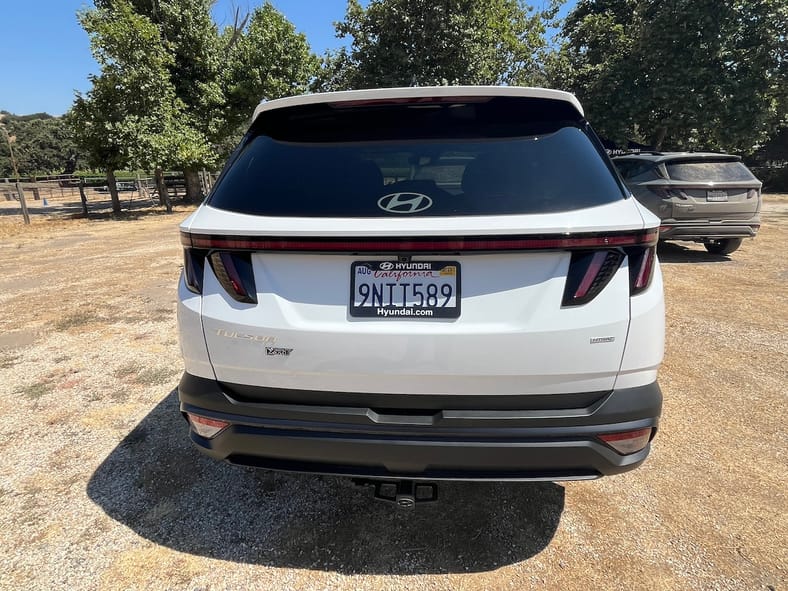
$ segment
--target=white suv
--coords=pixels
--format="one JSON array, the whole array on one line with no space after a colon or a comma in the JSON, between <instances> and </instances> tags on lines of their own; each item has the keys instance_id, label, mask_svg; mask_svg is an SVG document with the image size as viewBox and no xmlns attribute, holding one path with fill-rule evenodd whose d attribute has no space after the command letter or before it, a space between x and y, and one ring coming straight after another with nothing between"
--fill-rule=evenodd
<instances>
[{"instance_id":1,"label":"white suv","mask_svg":"<svg viewBox=\"0 0 788 591\"><path fill-rule=\"evenodd\" d=\"M663 355L664 309L661 275L655 253L659 219L642 207L622 185L575 97L560 91L515 87L444 87L371 90L309 95L266 102L257 107L251 127L205 202L180 226L186 264L179 285L178 322L186 371L179 387L181 408L191 427L191 440L207 455L241 465L372 478L494 480L588 479L633 469L647 457L662 407L656 372Z\"/></svg>"}]
</instances>

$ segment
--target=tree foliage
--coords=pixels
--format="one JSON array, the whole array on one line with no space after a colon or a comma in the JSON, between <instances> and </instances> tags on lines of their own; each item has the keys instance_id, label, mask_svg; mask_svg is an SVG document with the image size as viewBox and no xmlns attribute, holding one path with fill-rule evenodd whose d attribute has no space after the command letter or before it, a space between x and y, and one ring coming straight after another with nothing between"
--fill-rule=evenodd
<instances>
[{"instance_id":1,"label":"tree foliage","mask_svg":"<svg viewBox=\"0 0 788 591\"><path fill-rule=\"evenodd\" d=\"M128 2L118 1L112 7L85 11L79 14L80 23L90 36L92 52L101 69L101 74L89 77L93 87L86 95L78 94L69 118L73 125L78 143L88 152L90 165L98 167L116 169L147 158L145 145L167 106L166 101L161 99L161 79L171 58L163 47L156 27L147 19L135 13Z\"/></svg>"},{"instance_id":2,"label":"tree foliage","mask_svg":"<svg viewBox=\"0 0 788 591\"><path fill-rule=\"evenodd\" d=\"M54 117L45 113L22 116L18 116L8 113L0 113L0 123L5 129L12 144L19 174L23 176L59 174L73 170L82 158L74 141L71 129L62 117ZM13 175L13 167L7 142L4 134L0 134L0 177L9 177Z\"/></svg>"},{"instance_id":3,"label":"tree foliage","mask_svg":"<svg viewBox=\"0 0 788 591\"><path fill-rule=\"evenodd\" d=\"M546 47L545 34L547 20L553 16L562 0L550 2L547 9L535 11L518 0L491 0L484 2L472 0L372 0L365 9L357 0L349 0L345 20L335 25L339 38L351 38L351 46L326 55L314 88L325 90L418 85L464 84L527 84L541 81L541 56Z\"/></svg>"},{"instance_id":4,"label":"tree foliage","mask_svg":"<svg viewBox=\"0 0 788 591\"><path fill-rule=\"evenodd\" d=\"M227 58L227 67L222 71L221 86L225 91L226 103L222 111L225 120L223 131L225 135L232 134L246 121L260 101L301 94L307 91L309 82L317 72L319 61L311 51L305 35L298 33L290 22L270 4L266 3L253 11L248 20L248 25L240 35L230 27L224 31L222 38Z\"/></svg>"},{"instance_id":5,"label":"tree foliage","mask_svg":"<svg viewBox=\"0 0 788 591\"><path fill-rule=\"evenodd\" d=\"M120 206L113 182L114 170L124 167L155 169L174 167L196 167L212 161L213 155L209 141L186 122L183 102L178 98L169 71L173 58L163 41L158 27L146 16L138 14L128 0L116 0L110 4L80 13L80 22L90 36L93 54L101 69L101 74L91 77L92 89L85 95L78 95L68 118L74 130L77 142L88 154L89 164L106 170L114 210L119 211Z\"/></svg>"},{"instance_id":6,"label":"tree foliage","mask_svg":"<svg viewBox=\"0 0 788 591\"><path fill-rule=\"evenodd\" d=\"M311 53L305 37L297 33L292 25L268 3L256 9L250 16L221 32L210 14L211 0L96 0L97 12L117 11L125 2L136 16L143 18L157 30L157 45L167 57L157 75L159 99L165 103L175 103L158 116L160 121L167 123L165 136L154 134L155 140L152 144L160 156L172 155L167 166L180 166L186 174L189 198L199 198L199 184L194 182L198 168L213 166L227 154L239 136L239 127L247 121L259 101L304 91L317 66L317 60ZM122 52L115 57L127 59L129 48L116 48Z\"/></svg>"},{"instance_id":7,"label":"tree foliage","mask_svg":"<svg viewBox=\"0 0 788 591\"><path fill-rule=\"evenodd\" d=\"M564 44L549 64L554 85L571 89L579 96L596 128L605 136L620 141L633 140L660 148L719 149L748 152L775 130L786 113L786 24L788 20L788 4L781 0L580 0L563 25Z\"/></svg>"}]
</instances>

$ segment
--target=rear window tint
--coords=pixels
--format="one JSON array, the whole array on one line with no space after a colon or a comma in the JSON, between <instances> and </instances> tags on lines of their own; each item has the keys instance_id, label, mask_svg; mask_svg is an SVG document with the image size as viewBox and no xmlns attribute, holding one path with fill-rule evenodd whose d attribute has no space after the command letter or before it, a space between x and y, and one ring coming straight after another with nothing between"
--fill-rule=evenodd
<instances>
[{"instance_id":1,"label":"rear window tint","mask_svg":"<svg viewBox=\"0 0 788 591\"><path fill-rule=\"evenodd\" d=\"M624 179L629 179L640 176L650 171L654 174L649 176L656 178L658 176L654 171L655 165L653 162L640 160L622 160L616 159L612 161Z\"/></svg>"},{"instance_id":2,"label":"rear window tint","mask_svg":"<svg viewBox=\"0 0 788 591\"><path fill-rule=\"evenodd\" d=\"M521 99L501 101L495 99L482 103L343 108L334 110L326 105L273 111L255 125L242 149L217 184L208 201L214 207L244 213L271 216L317 217L351 217L493 215L558 212L595 206L624 198L624 193L575 111L553 101Z\"/></svg>"},{"instance_id":3,"label":"rear window tint","mask_svg":"<svg viewBox=\"0 0 788 591\"><path fill-rule=\"evenodd\" d=\"M713 182L742 181L750 181L756 179L743 163L736 161L707 161L705 162L685 162L667 163L666 167L670 178L674 180L684 181Z\"/></svg>"}]
</instances>

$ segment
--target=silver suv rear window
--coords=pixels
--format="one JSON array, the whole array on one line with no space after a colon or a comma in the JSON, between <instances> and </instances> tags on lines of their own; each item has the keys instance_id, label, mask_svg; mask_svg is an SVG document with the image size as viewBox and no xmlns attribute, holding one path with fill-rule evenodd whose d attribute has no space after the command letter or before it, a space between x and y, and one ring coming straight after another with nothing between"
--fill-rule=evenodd
<instances>
[{"instance_id":1,"label":"silver suv rear window","mask_svg":"<svg viewBox=\"0 0 788 591\"><path fill-rule=\"evenodd\" d=\"M750 181L756 179L745 165L738 161L698 161L696 162L685 162L667 163L666 167L669 177L674 180L693 182L718 182L741 181Z\"/></svg>"},{"instance_id":2,"label":"silver suv rear window","mask_svg":"<svg viewBox=\"0 0 788 591\"><path fill-rule=\"evenodd\" d=\"M375 105L320 105L263 112L223 174L208 201L212 207L244 213L269 216L324 217L445 216L551 213L591 207L626 198L594 134L571 107L554 100L500 98L481 101Z\"/></svg>"}]
</instances>

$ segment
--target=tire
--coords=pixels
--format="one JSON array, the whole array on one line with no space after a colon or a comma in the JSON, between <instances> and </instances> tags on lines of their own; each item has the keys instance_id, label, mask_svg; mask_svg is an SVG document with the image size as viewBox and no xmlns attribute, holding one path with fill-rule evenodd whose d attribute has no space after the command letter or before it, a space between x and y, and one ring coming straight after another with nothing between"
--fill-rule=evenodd
<instances>
[{"instance_id":1,"label":"tire","mask_svg":"<svg viewBox=\"0 0 788 591\"><path fill-rule=\"evenodd\" d=\"M704 245L707 251L712 254L725 255L731 254L739 248L743 242L743 238L730 238L728 239L722 239L705 242Z\"/></svg>"}]
</instances>

